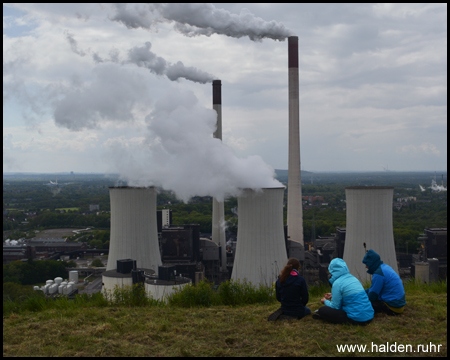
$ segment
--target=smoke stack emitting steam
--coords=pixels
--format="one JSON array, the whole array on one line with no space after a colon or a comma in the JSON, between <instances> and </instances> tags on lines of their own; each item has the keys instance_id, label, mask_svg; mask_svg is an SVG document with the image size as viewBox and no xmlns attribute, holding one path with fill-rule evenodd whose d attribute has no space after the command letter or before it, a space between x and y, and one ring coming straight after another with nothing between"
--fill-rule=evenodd
<instances>
[{"instance_id":1,"label":"smoke stack emitting steam","mask_svg":"<svg viewBox=\"0 0 450 360\"><path fill-rule=\"evenodd\" d=\"M105 144L108 148L105 158L114 164L110 171L119 172L121 180L128 181L129 186L159 186L175 192L178 198L187 201L193 196L213 196L220 202L227 196L238 196L243 188L257 189L282 186L275 178L274 169L263 161L260 156L254 155L243 159L237 158L232 149L221 141L221 127L216 125L219 104L215 104L215 112L201 106L193 92L172 87L167 94L156 101L154 108L145 118L148 132L131 139L122 136L107 140ZM181 77L201 83L212 81L214 76L192 67L186 67L180 62L172 64L150 51L152 43L148 42L143 46L135 46L128 51L126 60L119 61L118 52L111 54L110 59L104 62L95 51L96 64L93 80L63 93L64 97L54 102L55 110L54 115L55 123L75 131L99 127L103 121L132 122L142 115L141 109L149 103L147 83L137 74L130 71L131 67L122 65L132 64L149 69L154 74L167 76L171 81ZM125 24L130 29L142 28L151 30L160 22L174 22L177 30L187 36L220 34L237 38L246 36L255 41L267 38L282 41L292 33L276 21L268 22L251 14L244 8L238 16L209 4L133 4L113 5L115 13L109 19ZM76 54L86 53L79 49L73 35L69 34L67 39ZM215 132L215 138L210 136Z\"/></svg>"},{"instance_id":2,"label":"smoke stack emitting steam","mask_svg":"<svg viewBox=\"0 0 450 360\"><path fill-rule=\"evenodd\" d=\"M226 271L226 241L225 230L222 225L225 223L224 210L224 201L219 201L213 196L212 219L212 239L216 244L220 244L222 250L221 253L221 258L222 270ZM222 141L222 111L221 80L214 80L212 85L213 93L213 108L217 114L216 129L212 136Z\"/></svg>"},{"instance_id":3,"label":"smoke stack emitting steam","mask_svg":"<svg viewBox=\"0 0 450 360\"><path fill-rule=\"evenodd\" d=\"M298 59L298 36L290 36L288 39L288 59L289 81L289 150L288 173L288 190L287 213L288 237L293 241L303 244L302 196L301 181L300 151L299 118L299 82Z\"/></svg>"},{"instance_id":4,"label":"smoke stack emitting steam","mask_svg":"<svg viewBox=\"0 0 450 360\"><path fill-rule=\"evenodd\" d=\"M215 34L219 34L237 38L247 36L254 41L260 41L265 38L269 38L275 40L283 41L293 33L277 21L266 21L254 15L247 9L243 8L239 14L233 14L226 10L216 8L213 4L203 3L161 3L157 4L142 4L130 6L126 4L114 4L116 14L109 19L122 23L129 28L135 29L137 28L152 29L156 27L157 23L164 22L175 23L174 29L186 36L190 37L203 35L208 36Z\"/></svg>"}]
</instances>

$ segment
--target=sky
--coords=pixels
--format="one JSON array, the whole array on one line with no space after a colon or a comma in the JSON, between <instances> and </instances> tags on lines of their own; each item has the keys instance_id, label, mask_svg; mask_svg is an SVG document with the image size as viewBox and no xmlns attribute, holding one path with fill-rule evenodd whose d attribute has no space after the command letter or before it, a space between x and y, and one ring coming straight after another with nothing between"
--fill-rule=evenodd
<instances>
[{"instance_id":1,"label":"sky","mask_svg":"<svg viewBox=\"0 0 450 360\"><path fill-rule=\"evenodd\" d=\"M192 179L190 188L182 196L203 195L216 191L207 184L214 183L232 193L232 187L277 186L272 180L273 169L288 169L288 69L287 36L299 37L300 145L302 170L317 172L334 171L447 171L447 4L198 4L3 4L3 172L71 172L120 173L122 177L138 185L161 184L176 189L175 179ZM216 117L212 107L212 79L222 80L222 141L212 138Z\"/></svg>"}]
</instances>

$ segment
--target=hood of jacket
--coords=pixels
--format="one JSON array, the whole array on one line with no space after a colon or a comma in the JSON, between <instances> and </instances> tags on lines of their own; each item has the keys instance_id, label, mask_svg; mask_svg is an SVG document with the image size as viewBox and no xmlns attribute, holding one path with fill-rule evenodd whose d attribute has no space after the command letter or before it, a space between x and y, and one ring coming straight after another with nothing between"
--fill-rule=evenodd
<instances>
[{"instance_id":1,"label":"hood of jacket","mask_svg":"<svg viewBox=\"0 0 450 360\"><path fill-rule=\"evenodd\" d=\"M283 286L291 285L293 283L298 279L300 275L299 275L298 271L294 270L292 270L289 275L285 282L281 283L280 281L280 285Z\"/></svg>"},{"instance_id":2,"label":"hood of jacket","mask_svg":"<svg viewBox=\"0 0 450 360\"><path fill-rule=\"evenodd\" d=\"M367 265L368 269L367 273L372 274L376 271L381 264L383 264L383 261L381 261L379 254L374 251L375 250L370 249L365 255L362 262L366 265Z\"/></svg>"},{"instance_id":3,"label":"hood of jacket","mask_svg":"<svg viewBox=\"0 0 450 360\"><path fill-rule=\"evenodd\" d=\"M349 270L344 260L343 260L339 258L334 258L330 263L328 269L331 275L331 277L329 280L330 283L333 284L335 280L336 280L343 275L348 274Z\"/></svg>"}]
</instances>

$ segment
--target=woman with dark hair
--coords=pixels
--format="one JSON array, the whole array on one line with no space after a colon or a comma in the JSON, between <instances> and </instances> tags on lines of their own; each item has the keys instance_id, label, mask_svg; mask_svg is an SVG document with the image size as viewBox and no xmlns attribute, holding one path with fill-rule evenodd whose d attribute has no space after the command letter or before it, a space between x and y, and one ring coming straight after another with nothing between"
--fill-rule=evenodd
<instances>
[{"instance_id":1,"label":"woman with dark hair","mask_svg":"<svg viewBox=\"0 0 450 360\"><path fill-rule=\"evenodd\" d=\"M311 310L306 305L308 302L309 298L307 285L305 280L299 273L300 264L298 259L294 258L290 258L280 274L276 283L276 298L281 304L282 307L269 316L268 321L295 319L300 319L309 314L311 314Z\"/></svg>"}]
</instances>

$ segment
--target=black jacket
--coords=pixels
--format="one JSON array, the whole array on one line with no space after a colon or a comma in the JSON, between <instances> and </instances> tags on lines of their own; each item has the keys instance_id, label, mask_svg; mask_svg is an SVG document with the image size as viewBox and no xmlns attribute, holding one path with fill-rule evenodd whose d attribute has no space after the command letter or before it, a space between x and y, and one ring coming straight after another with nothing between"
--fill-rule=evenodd
<instances>
[{"instance_id":1,"label":"black jacket","mask_svg":"<svg viewBox=\"0 0 450 360\"><path fill-rule=\"evenodd\" d=\"M288 278L284 283L280 283L279 277L276 283L276 298L281 303L281 307L283 311L283 314L291 316L304 316L304 309L309 300L308 290L307 285L305 280L296 270L292 270Z\"/></svg>"}]
</instances>

